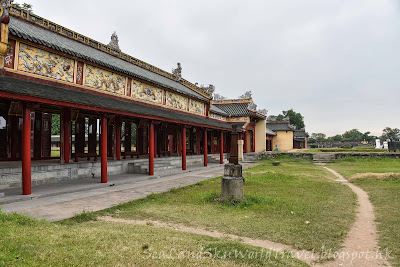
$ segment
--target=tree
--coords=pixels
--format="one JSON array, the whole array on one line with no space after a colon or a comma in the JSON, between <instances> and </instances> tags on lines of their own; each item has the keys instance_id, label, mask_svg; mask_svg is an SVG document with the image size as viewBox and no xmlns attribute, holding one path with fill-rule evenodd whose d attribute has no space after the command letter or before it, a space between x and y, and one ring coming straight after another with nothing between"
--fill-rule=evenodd
<instances>
[{"instance_id":1,"label":"tree","mask_svg":"<svg viewBox=\"0 0 400 267\"><path fill-rule=\"evenodd\" d=\"M342 135L338 134L329 138L333 141L342 141L343 138Z\"/></svg>"},{"instance_id":2,"label":"tree","mask_svg":"<svg viewBox=\"0 0 400 267\"><path fill-rule=\"evenodd\" d=\"M58 114L52 114L51 132L51 135L60 135L60 115Z\"/></svg>"},{"instance_id":3,"label":"tree","mask_svg":"<svg viewBox=\"0 0 400 267\"><path fill-rule=\"evenodd\" d=\"M364 140L364 134L362 133L357 129L353 129L349 131L347 131L341 136L343 136L343 140L354 141L360 141Z\"/></svg>"},{"instance_id":4,"label":"tree","mask_svg":"<svg viewBox=\"0 0 400 267\"><path fill-rule=\"evenodd\" d=\"M216 100L223 100L227 99L227 98L217 93L214 93L214 95L213 99Z\"/></svg>"},{"instance_id":5,"label":"tree","mask_svg":"<svg viewBox=\"0 0 400 267\"><path fill-rule=\"evenodd\" d=\"M311 136L311 138L318 142L321 141L325 140L326 138L326 134L322 133L312 133Z\"/></svg>"},{"instance_id":6,"label":"tree","mask_svg":"<svg viewBox=\"0 0 400 267\"><path fill-rule=\"evenodd\" d=\"M398 140L400 137L400 130L398 128L394 128L386 127L383 131L382 137L380 137L384 140L389 139L392 141Z\"/></svg>"},{"instance_id":7,"label":"tree","mask_svg":"<svg viewBox=\"0 0 400 267\"><path fill-rule=\"evenodd\" d=\"M12 5L15 7L22 9L30 13L34 12L33 11L33 7L32 4L24 3L22 5L18 3L13 3Z\"/></svg>"},{"instance_id":8,"label":"tree","mask_svg":"<svg viewBox=\"0 0 400 267\"><path fill-rule=\"evenodd\" d=\"M299 129L303 129L305 126L304 122L304 118L301 114L296 112L292 109L286 111L282 111L283 117L288 117L291 125L294 125L299 131Z\"/></svg>"},{"instance_id":9,"label":"tree","mask_svg":"<svg viewBox=\"0 0 400 267\"><path fill-rule=\"evenodd\" d=\"M252 92L250 91L246 91L243 95L239 96L239 99L248 99L252 98Z\"/></svg>"}]
</instances>

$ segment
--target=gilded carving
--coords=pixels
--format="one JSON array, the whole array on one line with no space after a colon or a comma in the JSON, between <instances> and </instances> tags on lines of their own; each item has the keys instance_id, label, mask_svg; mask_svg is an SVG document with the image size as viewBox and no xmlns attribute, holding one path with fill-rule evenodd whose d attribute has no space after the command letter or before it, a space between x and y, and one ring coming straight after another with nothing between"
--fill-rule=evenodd
<instances>
[{"instance_id":1,"label":"gilded carving","mask_svg":"<svg viewBox=\"0 0 400 267\"><path fill-rule=\"evenodd\" d=\"M222 120L226 121L228 119L225 117L214 113L210 113L210 117L220 120Z\"/></svg>"},{"instance_id":2,"label":"gilded carving","mask_svg":"<svg viewBox=\"0 0 400 267\"><path fill-rule=\"evenodd\" d=\"M162 104L162 89L157 88L141 82L134 80L132 80L132 97L160 104Z\"/></svg>"},{"instance_id":3,"label":"gilded carving","mask_svg":"<svg viewBox=\"0 0 400 267\"><path fill-rule=\"evenodd\" d=\"M187 98L177 94L172 93L168 91L167 90L166 101L166 105L173 108L180 109L186 111L187 109Z\"/></svg>"},{"instance_id":4,"label":"gilded carving","mask_svg":"<svg viewBox=\"0 0 400 267\"><path fill-rule=\"evenodd\" d=\"M122 95L124 95L125 91L126 77L92 66L86 64L85 79L85 84L86 86Z\"/></svg>"},{"instance_id":5,"label":"gilded carving","mask_svg":"<svg viewBox=\"0 0 400 267\"><path fill-rule=\"evenodd\" d=\"M19 57L18 70L24 71L63 81L69 82L73 82L74 72L74 60L61 56L21 43L19 50Z\"/></svg>"},{"instance_id":6,"label":"gilded carving","mask_svg":"<svg viewBox=\"0 0 400 267\"><path fill-rule=\"evenodd\" d=\"M189 111L194 113L201 114L201 115L205 114L204 109L204 103L191 99L190 100Z\"/></svg>"},{"instance_id":7,"label":"gilded carving","mask_svg":"<svg viewBox=\"0 0 400 267\"><path fill-rule=\"evenodd\" d=\"M232 117L227 119L229 120L227 121L233 121L238 122L238 121L242 122L246 122L250 121L250 118L248 117Z\"/></svg>"}]
</instances>

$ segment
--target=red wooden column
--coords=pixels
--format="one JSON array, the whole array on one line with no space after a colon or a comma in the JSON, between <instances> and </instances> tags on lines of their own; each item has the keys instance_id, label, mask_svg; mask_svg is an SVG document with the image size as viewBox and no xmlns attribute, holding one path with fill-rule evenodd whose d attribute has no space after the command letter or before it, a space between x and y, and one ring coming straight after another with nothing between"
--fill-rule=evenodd
<instances>
[{"instance_id":1,"label":"red wooden column","mask_svg":"<svg viewBox=\"0 0 400 267\"><path fill-rule=\"evenodd\" d=\"M208 158L207 143L207 129L204 129L203 139L204 137L203 146L204 162L204 166L207 167L208 163L207 165L208 161L207 163Z\"/></svg>"},{"instance_id":2,"label":"red wooden column","mask_svg":"<svg viewBox=\"0 0 400 267\"><path fill-rule=\"evenodd\" d=\"M198 127L196 130L196 154L199 155L200 155L200 130Z\"/></svg>"},{"instance_id":3,"label":"red wooden column","mask_svg":"<svg viewBox=\"0 0 400 267\"><path fill-rule=\"evenodd\" d=\"M220 138L220 164L223 164L223 146L224 148L223 143L224 145L223 138L223 131L221 131Z\"/></svg>"},{"instance_id":4,"label":"red wooden column","mask_svg":"<svg viewBox=\"0 0 400 267\"><path fill-rule=\"evenodd\" d=\"M154 124L151 120L149 127L149 175L152 176L154 175L154 153L155 149L154 140Z\"/></svg>"},{"instance_id":5,"label":"red wooden column","mask_svg":"<svg viewBox=\"0 0 400 267\"><path fill-rule=\"evenodd\" d=\"M255 152L255 143L256 145L255 138L255 127L253 130L253 151L251 152Z\"/></svg>"},{"instance_id":6,"label":"red wooden column","mask_svg":"<svg viewBox=\"0 0 400 267\"><path fill-rule=\"evenodd\" d=\"M25 102L23 105L23 122L22 145L22 185L23 195L31 195L31 124L30 109Z\"/></svg>"},{"instance_id":7,"label":"red wooden column","mask_svg":"<svg viewBox=\"0 0 400 267\"><path fill-rule=\"evenodd\" d=\"M101 183L107 183L107 127L107 119L105 115L106 114L102 114L101 119L101 154L100 152L101 160Z\"/></svg>"},{"instance_id":8,"label":"red wooden column","mask_svg":"<svg viewBox=\"0 0 400 267\"><path fill-rule=\"evenodd\" d=\"M247 148L248 134L247 129L244 133L244 153L248 153Z\"/></svg>"},{"instance_id":9,"label":"red wooden column","mask_svg":"<svg viewBox=\"0 0 400 267\"><path fill-rule=\"evenodd\" d=\"M186 129L183 125L182 128L182 170L186 170Z\"/></svg>"},{"instance_id":10,"label":"red wooden column","mask_svg":"<svg viewBox=\"0 0 400 267\"><path fill-rule=\"evenodd\" d=\"M116 156L116 160L120 160L121 158L121 119L119 115L116 115L115 120L115 151L114 149Z\"/></svg>"},{"instance_id":11,"label":"red wooden column","mask_svg":"<svg viewBox=\"0 0 400 267\"><path fill-rule=\"evenodd\" d=\"M64 108L63 111L63 126L64 132L63 130L64 145L63 150L64 158L64 163L69 163L70 159L71 145L71 112L70 108Z\"/></svg>"}]
</instances>

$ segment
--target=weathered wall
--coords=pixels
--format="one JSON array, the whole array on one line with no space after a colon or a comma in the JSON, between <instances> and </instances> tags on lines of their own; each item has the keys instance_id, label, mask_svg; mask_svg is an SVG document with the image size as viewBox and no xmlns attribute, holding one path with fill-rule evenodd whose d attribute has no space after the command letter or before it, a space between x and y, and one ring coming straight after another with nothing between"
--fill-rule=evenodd
<instances>
[{"instance_id":1,"label":"weathered wall","mask_svg":"<svg viewBox=\"0 0 400 267\"><path fill-rule=\"evenodd\" d=\"M266 151L266 122L265 120L261 120L255 124L255 152L262 152Z\"/></svg>"},{"instance_id":2,"label":"weathered wall","mask_svg":"<svg viewBox=\"0 0 400 267\"><path fill-rule=\"evenodd\" d=\"M277 145L279 150L280 151L293 149L293 131L276 131L277 135L273 138L272 147L274 151Z\"/></svg>"}]
</instances>

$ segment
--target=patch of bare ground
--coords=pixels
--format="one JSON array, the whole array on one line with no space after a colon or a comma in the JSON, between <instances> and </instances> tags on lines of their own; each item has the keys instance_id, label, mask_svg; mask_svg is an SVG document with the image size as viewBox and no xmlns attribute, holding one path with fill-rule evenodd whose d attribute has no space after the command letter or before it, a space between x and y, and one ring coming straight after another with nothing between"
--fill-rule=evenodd
<instances>
[{"instance_id":1,"label":"patch of bare ground","mask_svg":"<svg viewBox=\"0 0 400 267\"><path fill-rule=\"evenodd\" d=\"M229 234L224 233L216 231L210 231L205 229L190 227L181 224L169 223L159 221L147 220L135 220L110 217L111 216L104 216L97 219L109 222L142 225L146 225L172 229L183 232L204 235L216 238L228 238L232 240L246 244L263 248L271 250L280 253L285 252L290 252L293 257L309 264L312 264L314 261L319 259L319 255L310 251L303 250L299 250L287 245L274 242L266 240L257 239Z\"/></svg>"},{"instance_id":2,"label":"patch of bare ground","mask_svg":"<svg viewBox=\"0 0 400 267\"><path fill-rule=\"evenodd\" d=\"M387 266L391 266L385 257L385 252L380 250L378 243L378 238L377 229L375 221L375 215L373 206L370 201L367 193L360 188L350 183L347 183L343 176L328 167L323 167L336 176L339 181L343 181L347 185L357 194L359 207L356 220L343 244L343 248L334 255L334 260L317 265L320 266L361 266L366 267Z\"/></svg>"},{"instance_id":3,"label":"patch of bare ground","mask_svg":"<svg viewBox=\"0 0 400 267\"><path fill-rule=\"evenodd\" d=\"M384 179L389 178L391 177L400 179L400 173L360 173L353 175L348 178L348 180L363 178L371 177L379 179Z\"/></svg>"}]
</instances>

